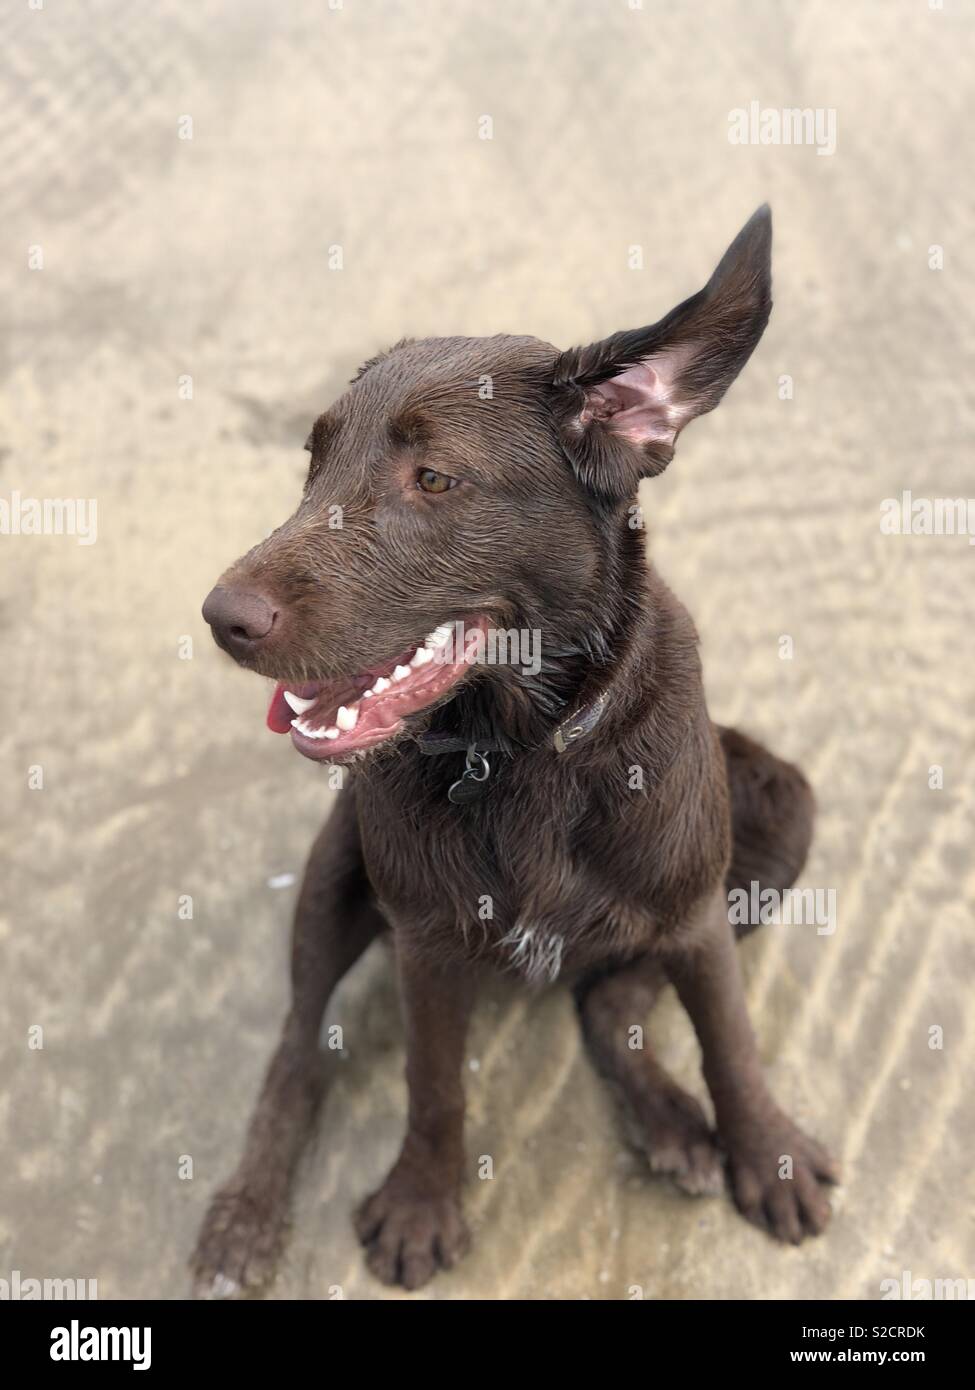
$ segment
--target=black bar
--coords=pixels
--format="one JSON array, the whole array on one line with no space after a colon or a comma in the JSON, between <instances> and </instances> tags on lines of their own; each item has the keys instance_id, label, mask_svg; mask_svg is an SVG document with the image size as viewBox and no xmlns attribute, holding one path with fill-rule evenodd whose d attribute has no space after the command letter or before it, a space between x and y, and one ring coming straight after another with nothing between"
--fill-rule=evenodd
<instances>
[{"instance_id":1,"label":"black bar","mask_svg":"<svg viewBox=\"0 0 975 1390\"><path fill-rule=\"evenodd\" d=\"M528 1353L549 1371L562 1364L579 1372L578 1357L598 1351L615 1366L642 1364L650 1376L661 1352L669 1365L678 1356L683 1375L713 1369L736 1375L755 1369L781 1371L794 1367L873 1366L908 1372L915 1367L953 1368L969 1347L972 1327L969 1305L963 1301L715 1302L592 1301L573 1304L568 1322L565 1309L543 1302L494 1303L401 1297L391 1299L307 1302L10 1302L0 1305L0 1324L5 1360L22 1374L37 1370L69 1380L80 1372L155 1375L165 1380L208 1372L279 1373L309 1361L328 1379L333 1355L349 1375L348 1357L372 1373L387 1355L399 1361L399 1374L416 1374L418 1354L424 1366L436 1367L439 1336L443 1368L466 1380L468 1364L479 1378L494 1367L504 1375ZM79 1357L84 1351L129 1353L129 1360L51 1359L54 1347ZM139 1330L139 1337L109 1334L102 1340L102 1328ZM455 1336L463 1332L469 1355L458 1359ZM148 1359L148 1365L136 1372L133 1361Z\"/></svg>"}]
</instances>

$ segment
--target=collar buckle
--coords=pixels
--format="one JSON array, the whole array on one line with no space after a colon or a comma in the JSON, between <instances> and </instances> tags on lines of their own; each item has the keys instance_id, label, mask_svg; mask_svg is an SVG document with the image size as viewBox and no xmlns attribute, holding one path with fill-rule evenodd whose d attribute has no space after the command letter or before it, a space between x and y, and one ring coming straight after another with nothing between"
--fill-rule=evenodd
<instances>
[{"instance_id":1,"label":"collar buckle","mask_svg":"<svg viewBox=\"0 0 975 1390\"><path fill-rule=\"evenodd\" d=\"M553 744L557 753L563 753L568 750L569 745L590 732L603 716L608 702L608 691L604 691L590 704L576 711L559 725L553 734Z\"/></svg>"}]
</instances>

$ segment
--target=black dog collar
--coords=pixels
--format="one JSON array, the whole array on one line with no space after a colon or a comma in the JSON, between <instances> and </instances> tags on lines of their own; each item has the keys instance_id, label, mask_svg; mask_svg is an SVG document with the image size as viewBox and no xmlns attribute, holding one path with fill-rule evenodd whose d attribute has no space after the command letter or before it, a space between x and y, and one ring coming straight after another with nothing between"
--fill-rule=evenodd
<instances>
[{"instance_id":1,"label":"black dog collar","mask_svg":"<svg viewBox=\"0 0 975 1390\"><path fill-rule=\"evenodd\" d=\"M461 737L428 732L418 736L417 741L422 754L429 756L466 751L466 763L464 773L448 788L448 799L454 804L464 804L479 797L485 789L491 770L488 753L508 750L506 745L496 739L478 739L471 742ZM602 718L609 701L609 691L604 690L588 704L578 709L558 725L552 736L553 747L558 754L564 753L570 745L591 732Z\"/></svg>"}]
</instances>

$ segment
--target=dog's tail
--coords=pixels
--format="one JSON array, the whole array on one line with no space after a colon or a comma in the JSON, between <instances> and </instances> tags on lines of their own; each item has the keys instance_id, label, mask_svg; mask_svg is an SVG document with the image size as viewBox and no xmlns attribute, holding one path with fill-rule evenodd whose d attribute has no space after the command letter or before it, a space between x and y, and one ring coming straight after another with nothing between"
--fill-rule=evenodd
<instances>
[{"instance_id":1,"label":"dog's tail","mask_svg":"<svg viewBox=\"0 0 975 1390\"><path fill-rule=\"evenodd\" d=\"M753 883L759 883L759 891L770 888L780 892L792 886L802 869L812 840L815 806L812 790L799 768L781 759L738 730L718 726L728 772L732 817L733 844L732 859L726 878L726 889L750 891ZM748 922L736 927L736 935L744 936L758 923Z\"/></svg>"}]
</instances>

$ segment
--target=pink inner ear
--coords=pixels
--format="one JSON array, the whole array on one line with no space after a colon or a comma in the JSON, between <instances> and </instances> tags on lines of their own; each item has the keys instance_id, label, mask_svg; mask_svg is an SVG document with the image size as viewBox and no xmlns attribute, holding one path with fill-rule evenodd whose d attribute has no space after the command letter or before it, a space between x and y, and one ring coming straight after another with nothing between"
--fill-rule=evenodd
<instances>
[{"instance_id":1,"label":"pink inner ear","mask_svg":"<svg viewBox=\"0 0 975 1390\"><path fill-rule=\"evenodd\" d=\"M693 412L675 401L672 382L667 382L659 370L646 361L588 389L580 421L583 426L591 420L600 420L613 433L636 445L659 441L673 445L677 433ZM660 360L657 365L666 371L666 366L675 367L677 363Z\"/></svg>"}]
</instances>

